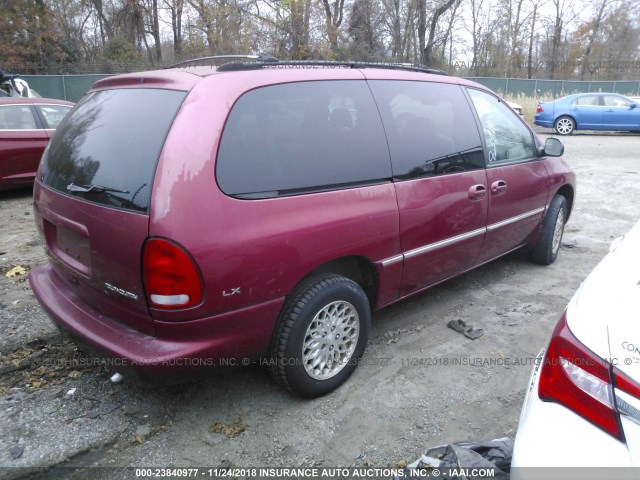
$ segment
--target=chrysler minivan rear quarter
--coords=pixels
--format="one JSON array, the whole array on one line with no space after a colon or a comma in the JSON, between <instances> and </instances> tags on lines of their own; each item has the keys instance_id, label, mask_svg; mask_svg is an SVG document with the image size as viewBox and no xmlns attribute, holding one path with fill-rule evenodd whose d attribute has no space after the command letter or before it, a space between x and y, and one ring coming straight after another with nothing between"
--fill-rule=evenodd
<instances>
[{"instance_id":1,"label":"chrysler minivan rear quarter","mask_svg":"<svg viewBox=\"0 0 640 480\"><path fill-rule=\"evenodd\" d=\"M239 63L232 67L189 67L111 77L97 82L61 124L42 158L34 191L36 221L50 264L32 270L29 279L35 294L55 323L82 343L151 380L177 378L206 367L239 364L262 358L278 383L302 397L316 397L337 388L353 372L366 347L372 311L517 249L528 248L534 261L544 264L554 262L575 195L575 176L559 157L563 149L557 140L543 145L526 125L495 95L473 82L421 71L336 64L334 68L293 68L286 64Z\"/></svg>"}]
</instances>

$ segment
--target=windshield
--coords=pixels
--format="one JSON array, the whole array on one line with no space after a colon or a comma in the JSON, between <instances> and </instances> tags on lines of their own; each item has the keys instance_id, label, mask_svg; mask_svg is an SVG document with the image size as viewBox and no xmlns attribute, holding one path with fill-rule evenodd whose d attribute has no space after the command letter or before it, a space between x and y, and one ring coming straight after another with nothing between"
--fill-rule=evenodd
<instances>
[{"instance_id":1,"label":"windshield","mask_svg":"<svg viewBox=\"0 0 640 480\"><path fill-rule=\"evenodd\" d=\"M182 91L153 89L117 89L91 93L80 102L59 125L43 157L44 184L63 193L108 206L144 213L148 213L153 179L159 156L171 124L186 94Z\"/></svg>"}]
</instances>

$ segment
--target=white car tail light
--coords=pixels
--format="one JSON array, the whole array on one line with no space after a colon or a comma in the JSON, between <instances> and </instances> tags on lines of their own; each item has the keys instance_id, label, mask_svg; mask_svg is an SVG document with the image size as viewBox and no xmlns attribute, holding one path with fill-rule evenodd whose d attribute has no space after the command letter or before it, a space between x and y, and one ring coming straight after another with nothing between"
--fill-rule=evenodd
<instances>
[{"instance_id":1,"label":"white car tail light","mask_svg":"<svg viewBox=\"0 0 640 480\"><path fill-rule=\"evenodd\" d=\"M541 370L538 394L542 400L556 402L568 408L619 440L624 442L624 436L614 399L613 393L611 365L591 351L574 337L567 325L564 313L555 329Z\"/></svg>"}]
</instances>

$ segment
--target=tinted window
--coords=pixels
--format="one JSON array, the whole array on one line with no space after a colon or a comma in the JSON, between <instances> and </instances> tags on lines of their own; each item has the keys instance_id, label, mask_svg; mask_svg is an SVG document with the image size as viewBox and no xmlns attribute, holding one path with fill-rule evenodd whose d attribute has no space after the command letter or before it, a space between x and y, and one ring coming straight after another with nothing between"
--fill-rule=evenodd
<instances>
[{"instance_id":1,"label":"tinted window","mask_svg":"<svg viewBox=\"0 0 640 480\"><path fill-rule=\"evenodd\" d=\"M38 128L29 105L9 105L0 107L0 129L22 130L29 129L36 129Z\"/></svg>"},{"instance_id":2,"label":"tinted window","mask_svg":"<svg viewBox=\"0 0 640 480\"><path fill-rule=\"evenodd\" d=\"M99 191L98 187L89 193L72 193L86 200L114 207L143 212L148 212L152 183L158 158L171 123L186 94L180 91L148 89L120 89L92 93L85 97L59 125L44 156L45 184L64 193L69 193L69 184L88 187L94 185L105 187L112 191Z\"/></svg>"},{"instance_id":3,"label":"tinted window","mask_svg":"<svg viewBox=\"0 0 640 480\"><path fill-rule=\"evenodd\" d=\"M46 123L45 128L56 129L57 127L64 118L69 111L71 107L67 106L55 105L37 105L36 107L41 113Z\"/></svg>"},{"instance_id":4,"label":"tinted window","mask_svg":"<svg viewBox=\"0 0 640 480\"><path fill-rule=\"evenodd\" d=\"M537 157L537 152L532 133L513 111L496 97L488 93L473 89L468 89L481 122L487 150L489 166L494 163L518 161Z\"/></svg>"},{"instance_id":5,"label":"tinted window","mask_svg":"<svg viewBox=\"0 0 640 480\"><path fill-rule=\"evenodd\" d=\"M217 179L221 189L227 194L255 198L293 194L305 191L337 188L358 183L375 182L391 177L391 167L383 128L369 89L364 81L324 81L285 84L260 88L244 94L235 104L228 118L221 140L217 163Z\"/></svg>"},{"instance_id":6,"label":"tinted window","mask_svg":"<svg viewBox=\"0 0 640 480\"><path fill-rule=\"evenodd\" d=\"M461 89L458 85L407 81L371 81L370 84L382 116L390 146L394 177L404 179L453 173L484 168L484 160L480 136L470 107Z\"/></svg>"},{"instance_id":7,"label":"tinted window","mask_svg":"<svg viewBox=\"0 0 640 480\"><path fill-rule=\"evenodd\" d=\"M600 97L596 95L586 95L576 98L572 103L572 105L587 106L600 106Z\"/></svg>"}]
</instances>

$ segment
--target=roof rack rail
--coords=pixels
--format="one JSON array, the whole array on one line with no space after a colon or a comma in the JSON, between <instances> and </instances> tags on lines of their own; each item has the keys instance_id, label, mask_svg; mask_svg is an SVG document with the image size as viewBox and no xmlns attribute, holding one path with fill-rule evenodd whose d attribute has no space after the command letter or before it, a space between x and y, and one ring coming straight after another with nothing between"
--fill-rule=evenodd
<instances>
[{"instance_id":1,"label":"roof rack rail","mask_svg":"<svg viewBox=\"0 0 640 480\"><path fill-rule=\"evenodd\" d=\"M163 69L169 69L187 66L201 62L205 62L207 61L212 63L217 60L239 59L246 60L252 60L265 63L273 63L278 61L275 57L264 54L260 54L258 55L223 55L200 57L179 62L163 67ZM251 62L242 62L245 63L253 63Z\"/></svg>"},{"instance_id":2,"label":"roof rack rail","mask_svg":"<svg viewBox=\"0 0 640 480\"><path fill-rule=\"evenodd\" d=\"M314 67L335 68L376 68L411 71L442 75L449 75L445 71L439 70L417 65L403 63L383 62L347 61L304 60L288 60L280 61L270 56L270 60L265 61L258 58L253 62L234 61L225 63L219 66L217 72L261 69L267 67L275 67L310 68Z\"/></svg>"}]
</instances>

